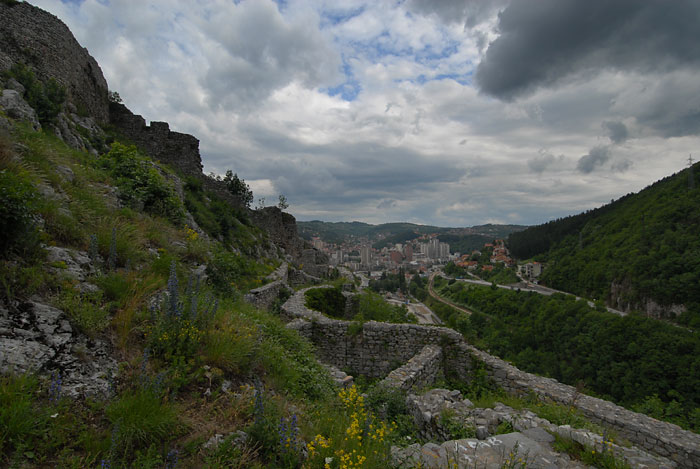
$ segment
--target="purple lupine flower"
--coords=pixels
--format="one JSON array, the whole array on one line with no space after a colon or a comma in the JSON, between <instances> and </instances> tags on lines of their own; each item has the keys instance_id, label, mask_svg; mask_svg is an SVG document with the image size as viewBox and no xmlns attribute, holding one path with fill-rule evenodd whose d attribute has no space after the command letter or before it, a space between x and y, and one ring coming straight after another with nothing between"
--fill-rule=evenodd
<instances>
[{"instance_id":1,"label":"purple lupine flower","mask_svg":"<svg viewBox=\"0 0 700 469\"><path fill-rule=\"evenodd\" d=\"M49 396L51 401L56 402L60 400L61 394L62 379L61 376L60 371L52 374L52 379L49 390Z\"/></svg>"}]
</instances>

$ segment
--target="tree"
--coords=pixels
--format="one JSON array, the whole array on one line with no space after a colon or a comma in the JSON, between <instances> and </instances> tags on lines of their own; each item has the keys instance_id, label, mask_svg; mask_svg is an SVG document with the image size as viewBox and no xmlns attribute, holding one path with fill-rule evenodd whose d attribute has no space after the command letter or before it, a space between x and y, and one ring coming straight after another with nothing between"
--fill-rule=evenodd
<instances>
[{"instance_id":1,"label":"tree","mask_svg":"<svg viewBox=\"0 0 700 469\"><path fill-rule=\"evenodd\" d=\"M110 102L117 103L122 103L122 99L117 91L109 91L108 94L108 98Z\"/></svg>"},{"instance_id":2,"label":"tree","mask_svg":"<svg viewBox=\"0 0 700 469\"><path fill-rule=\"evenodd\" d=\"M253 200L253 192L245 181L241 178L240 178L230 170L227 170L223 181L226 185L228 191L244 203L245 207L249 208Z\"/></svg>"},{"instance_id":3,"label":"tree","mask_svg":"<svg viewBox=\"0 0 700 469\"><path fill-rule=\"evenodd\" d=\"M278 209L283 210L288 209L289 205L285 196L283 195L279 195Z\"/></svg>"}]
</instances>

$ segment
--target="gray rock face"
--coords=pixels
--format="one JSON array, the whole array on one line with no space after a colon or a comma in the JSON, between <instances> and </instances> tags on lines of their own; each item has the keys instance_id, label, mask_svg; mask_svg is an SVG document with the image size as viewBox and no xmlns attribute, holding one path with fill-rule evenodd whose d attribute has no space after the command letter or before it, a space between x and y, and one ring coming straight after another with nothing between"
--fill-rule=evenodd
<instances>
[{"instance_id":1,"label":"gray rock face","mask_svg":"<svg viewBox=\"0 0 700 469\"><path fill-rule=\"evenodd\" d=\"M0 108L4 109L5 113L10 117L14 119L29 121L34 129L38 131L41 127L34 109L23 99L21 94L18 91L10 89L4 89L0 98Z\"/></svg>"},{"instance_id":2,"label":"gray rock face","mask_svg":"<svg viewBox=\"0 0 700 469\"><path fill-rule=\"evenodd\" d=\"M583 464L570 460L567 456L556 453L519 432L490 437L483 441L472 439L453 440L441 444L429 443L422 446L415 444L405 448L392 447L392 457L394 464L400 467L420 467L428 469L457 468L481 468L492 469L504 467L524 467L540 469L573 468L586 468Z\"/></svg>"},{"instance_id":3,"label":"gray rock face","mask_svg":"<svg viewBox=\"0 0 700 469\"><path fill-rule=\"evenodd\" d=\"M72 328L64 312L38 301L30 301L19 306L16 311L4 311L0 318L0 373L13 373L36 372L47 375L60 374L62 382L61 394L74 397L88 395L104 395L110 393L109 376L116 374L117 364L112 356L109 345L100 339L90 339Z\"/></svg>"},{"instance_id":4,"label":"gray rock face","mask_svg":"<svg viewBox=\"0 0 700 469\"><path fill-rule=\"evenodd\" d=\"M74 103L99 123L108 123L107 83L98 64L76 40L66 25L53 15L26 2L17 3L13 5L0 1L0 71L6 70L19 62L30 63L38 78L43 81L53 78L66 88L68 100ZM28 56L27 51L31 51L34 55Z\"/></svg>"},{"instance_id":5,"label":"gray rock face","mask_svg":"<svg viewBox=\"0 0 700 469\"><path fill-rule=\"evenodd\" d=\"M47 254L47 262L52 266L51 269L58 273L80 282L84 281L86 276L94 272L94 268L91 261L86 252L82 251L78 251L73 249L54 246L50 246L46 248Z\"/></svg>"}]
</instances>

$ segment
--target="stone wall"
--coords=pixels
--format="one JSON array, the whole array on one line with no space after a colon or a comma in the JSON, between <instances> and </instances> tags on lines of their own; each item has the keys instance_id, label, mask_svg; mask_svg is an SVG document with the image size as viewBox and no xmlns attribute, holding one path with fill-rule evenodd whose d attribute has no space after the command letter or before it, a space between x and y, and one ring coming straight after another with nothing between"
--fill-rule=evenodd
<instances>
[{"instance_id":1,"label":"stone wall","mask_svg":"<svg viewBox=\"0 0 700 469\"><path fill-rule=\"evenodd\" d=\"M288 277L288 263L282 263L276 270L266 277L266 280L272 282L258 288L250 290L248 294L243 298L248 302L252 304L257 308L266 310L270 308L275 301L279 298L281 292L288 289L287 285Z\"/></svg>"},{"instance_id":2,"label":"stone wall","mask_svg":"<svg viewBox=\"0 0 700 469\"><path fill-rule=\"evenodd\" d=\"M426 345L417 355L413 357L404 365L390 372L387 377L382 380L381 384L407 391L413 388L421 388L432 385L441 374L442 364L442 350L439 346L433 345Z\"/></svg>"},{"instance_id":3,"label":"stone wall","mask_svg":"<svg viewBox=\"0 0 700 469\"><path fill-rule=\"evenodd\" d=\"M295 259L301 259L304 243L302 239L298 236L296 220L292 215L282 211L277 207L266 207L260 210L255 210L251 212L251 219L253 223L267 233L271 241L277 245L285 249L286 254L290 255ZM317 274L303 269L313 275Z\"/></svg>"},{"instance_id":4,"label":"stone wall","mask_svg":"<svg viewBox=\"0 0 700 469\"><path fill-rule=\"evenodd\" d=\"M519 394L535 393L542 398L576 407L589 419L614 429L622 436L637 445L674 461L682 468L700 467L700 435L682 429L676 425L660 421L643 414L636 413L607 401L578 393L574 387L563 384L551 378L545 378L524 372L501 360L477 349L470 347L477 360L484 364L489 377L498 385L510 393Z\"/></svg>"},{"instance_id":5,"label":"stone wall","mask_svg":"<svg viewBox=\"0 0 700 469\"><path fill-rule=\"evenodd\" d=\"M383 377L421 352L426 345L439 345L443 352L442 369L447 374L454 373L462 379L469 381L473 362L481 363L494 383L513 394L535 394L542 398L577 408L588 418L613 429L634 444L673 461L681 468L700 467L700 435L682 429L676 425L659 421L645 415L633 412L607 401L580 394L575 388L551 379L524 372L502 360L477 349L467 343L461 335L454 330L440 327L370 322L363 324L361 329L354 331L349 321L334 320L307 308L304 303L304 289L299 291L282 306L283 315L291 321L289 327L297 330L315 345L319 359L345 370L371 377Z\"/></svg>"},{"instance_id":6,"label":"stone wall","mask_svg":"<svg viewBox=\"0 0 700 469\"><path fill-rule=\"evenodd\" d=\"M291 297L282 307L282 313L288 320L303 319L307 321L294 321L288 326L296 329L314 344L320 360L349 372L376 378L382 378L420 353L426 345L439 345L442 349L442 366L447 374L454 374L465 380L470 380L472 361L471 353L461 335L450 328L421 326L411 324L393 324L371 321L364 323L358 329L358 323L331 319L316 311L306 308L304 292L309 289L302 289Z\"/></svg>"},{"instance_id":7,"label":"stone wall","mask_svg":"<svg viewBox=\"0 0 700 469\"><path fill-rule=\"evenodd\" d=\"M199 140L190 135L171 131L167 122L152 122L148 127L143 117L134 114L122 104L116 103L110 103L109 108L110 123L116 127L121 133L141 148L150 156L183 172L188 175L201 176L203 168L199 151Z\"/></svg>"},{"instance_id":8,"label":"stone wall","mask_svg":"<svg viewBox=\"0 0 700 469\"><path fill-rule=\"evenodd\" d=\"M97 62L76 40L66 25L53 15L26 2L10 5L0 1L0 72L9 69L16 63L21 62L33 68L38 78L43 81L53 78L66 88L68 100L101 124L107 123L109 119L107 83Z\"/></svg>"}]
</instances>

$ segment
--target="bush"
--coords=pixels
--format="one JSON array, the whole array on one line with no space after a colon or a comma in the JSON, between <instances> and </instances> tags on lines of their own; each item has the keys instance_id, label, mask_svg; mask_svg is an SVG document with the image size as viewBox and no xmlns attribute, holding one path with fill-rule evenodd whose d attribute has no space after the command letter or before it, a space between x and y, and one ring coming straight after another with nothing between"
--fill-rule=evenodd
<instances>
[{"instance_id":1,"label":"bush","mask_svg":"<svg viewBox=\"0 0 700 469\"><path fill-rule=\"evenodd\" d=\"M54 123L60 111L66 96L65 88L62 86L53 78L43 83L36 78L32 69L21 63L16 63L9 71L5 72L5 76L14 78L25 87L24 98L27 102L36 112L40 122L44 125Z\"/></svg>"},{"instance_id":2,"label":"bush","mask_svg":"<svg viewBox=\"0 0 700 469\"><path fill-rule=\"evenodd\" d=\"M141 209L151 214L164 217L176 224L180 224L184 218L184 210L172 184L167 181L153 162L141 155L135 146L126 146L119 143L114 143L109 153L100 158L100 164L109 171L115 179L120 191L119 197L123 202L136 209Z\"/></svg>"},{"instance_id":3,"label":"bush","mask_svg":"<svg viewBox=\"0 0 700 469\"><path fill-rule=\"evenodd\" d=\"M34 220L34 216L38 195L30 182L16 173L3 168L0 172L0 258L6 258L12 254L18 254L24 256L28 253L34 251L38 248L39 239Z\"/></svg>"},{"instance_id":4,"label":"bush","mask_svg":"<svg viewBox=\"0 0 700 469\"><path fill-rule=\"evenodd\" d=\"M345 318L346 299L339 288L316 288L305 291L306 306L311 309L315 310L332 317L341 319Z\"/></svg>"},{"instance_id":5,"label":"bush","mask_svg":"<svg viewBox=\"0 0 700 469\"><path fill-rule=\"evenodd\" d=\"M207 274L212 285L219 294L226 295L234 295L240 291L244 291L261 285L258 278L272 271L270 267L259 264L248 258L220 247L215 249L212 258L207 266Z\"/></svg>"}]
</instances>

